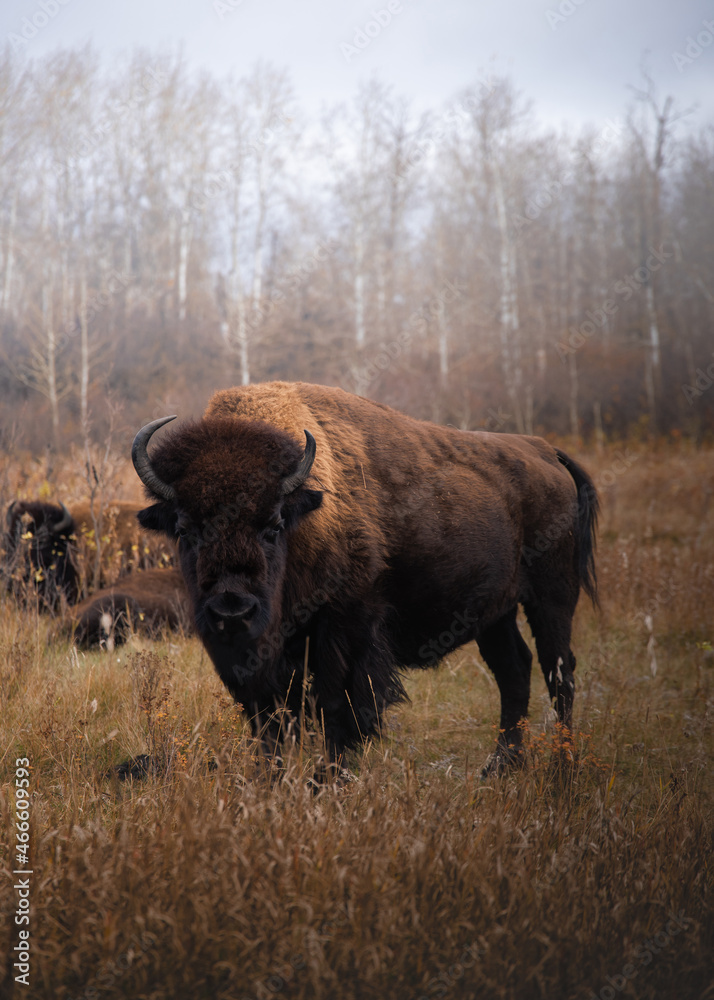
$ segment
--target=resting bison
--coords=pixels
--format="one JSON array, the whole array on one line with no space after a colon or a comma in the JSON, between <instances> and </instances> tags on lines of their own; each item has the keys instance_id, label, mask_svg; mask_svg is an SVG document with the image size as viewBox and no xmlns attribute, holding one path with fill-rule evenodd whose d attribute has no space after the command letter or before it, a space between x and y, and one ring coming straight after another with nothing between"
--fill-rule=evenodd
<instances>
[{"instance_id":1,"label":"resting bison","mask_svg":"<svg viewBox=\"0 0 714 1000\"><path fill-rule=\"evenodd\" d=\"M192 603L195 627L225 685L250 715L253 728L271 743L282 735L274 708L283 702L295 716L300 713L306 639L312 695L334 755L377 730L383 709L405 698L399 668L434 666L445 653L475 638L501 693L501 734L489 767L494 771L519 758L521 738L518 724L527 714L532 656L516 625L517 605L524 605L549 691L564 726L571 727L575 659L570 649L572 619L581 586L595 599L594 533L598 502L590 476L563 452L536 437L461 431L412 419L386 407L332 387L274 382L221 391L213 396L201 421L180 426L147 457L150 436L173 416L153 421L136 434L131 456L153 504L138 515L142 526L179 540L179 560Z\"/></svg>"},{"instance_id":2,"label":"resting bison","mask_svg":"<svg viewBox=\"0 0 714 1000\"><path fill-rule=\"evenodd\" d=\"M170 562L173 546L147 537L138 527L136 515L143 505L128 501L112 501L101 508L97 502L94 507L87 501L73 505L69 511L63 504L15 501L9 507L6 515L5 556L4 572L12 589L19 594L32 583L44 605L55 609L62 594L69 603L74 603L93 579L97 552L95 537L98 526L100 534L100 584L106 584L128 570Z\"/></svg>"},{"instance_id":3,"label":"resting bison","mask_svg":"<svg viewBox=\"0 0 714 1000\"><path fill-rule=\"evenodd\" d=\"M113 586L96 592L73 608L74 636L77 643L84 646L102 645L111 650L116 645L124 642L129 631L133 630L149 636L157 635L165 625L174 628L189 625L190 611L188 597L181 572L176 569L152 569L125 576Z\"/></svg>"}]
</instances>

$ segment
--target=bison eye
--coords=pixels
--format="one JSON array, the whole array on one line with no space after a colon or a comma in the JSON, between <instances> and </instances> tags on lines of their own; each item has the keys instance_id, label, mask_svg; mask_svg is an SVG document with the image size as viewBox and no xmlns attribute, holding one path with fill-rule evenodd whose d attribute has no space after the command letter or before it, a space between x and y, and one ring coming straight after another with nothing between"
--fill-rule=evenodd
<instances>
[{"instance_id":1,"label":"bison eye","mask_svg":"<svg viewBox=\"0 0 714 1000\"><path fill-rule=\"evenodd\" d=\"M181 520L179 520L176 525L175 530L178 537L182 538L186 538L190 541L194 540L195 533L195 529L192 523Z\"/></svg>"},{"instance_id":2,"label":"bison eye","mask_svg":"<svg viewBox=\"0 0 714 1000\"><path fill-rule=\"evenodd\" d=\"M275 541L286 524L282 518L279 518L272 521L265 529L263 533L267 541Z\"/></svg>"}]
</instances>

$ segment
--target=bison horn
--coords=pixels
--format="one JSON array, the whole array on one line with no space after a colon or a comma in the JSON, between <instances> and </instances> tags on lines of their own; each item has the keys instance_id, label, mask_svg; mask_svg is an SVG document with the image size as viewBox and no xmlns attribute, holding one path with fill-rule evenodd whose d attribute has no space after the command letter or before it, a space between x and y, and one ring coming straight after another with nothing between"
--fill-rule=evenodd
<instances>
[{"instance_id":1,"label":"bison horn","mask_svg":"<svg viewBox=\"0 0 714 1000\"><path fill-rule=\"evenodd\" d=\"M175 415L157 419L145 425L135 436L132 447L132 460L136 471L143 484L153 493L168 501L173 501L176 497L176 493L173 487L163 482L158 476L153 469L147 453L147 445L154 432L165 424L175 419Z\"/></svg>"},{"instance_id":2,"label":"bison horn","mask_svg":"<svg viewBox=\"0 0 714 1000\"><path fill-rule=\"evenodd\" d=\"M304 430L306 441L306 447L297 469L294 473L283 480L281 488L281 494L287 495L293 492L306 481L310 473L316 454L316 443L314 438L308 430Z\"/></svg>"},{"instance_id":3,"label":"bison horn","mask_svg":"<svg viewBox=\"0 0 714 1000\"><path fill-rule=\"evenodd\" d=\"M62 518L57 522L49 526L51 533L55 535L60 535L66 532L73 524L73 518L69 511L61 501L60 506L63 513Z\"/></svg>"}]
</instances>

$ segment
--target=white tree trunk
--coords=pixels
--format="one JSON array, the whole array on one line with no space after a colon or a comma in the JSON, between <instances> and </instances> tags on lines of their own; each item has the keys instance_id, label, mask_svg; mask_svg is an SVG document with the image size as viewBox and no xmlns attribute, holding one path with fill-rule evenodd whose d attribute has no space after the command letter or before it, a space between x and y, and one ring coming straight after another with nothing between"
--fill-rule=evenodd
<instances>
[{"instance_id":1,"label":"white tree trunk","mask_svg":"<svg viewBox=\"0 0 714 1000\"><path fill-rule=\"evenodd\" d=\"M241 381L242 386L250 384L250 373L248 355L248 329L246 319L245 298L242 293L238 295L237 306L237 314L236 337L238 346Z\"/></svg>"},{"instance_id":2,"label":"white tree trunk","mask_svg":"<svg viewBox=\"0 0 714 1000\"><path fill-rule=\"evenodd\" d=\"M443 384L448 383L449 367L448 342L448 328L445 316L443 310L440 310L437 315L437 320L439 335L439 356L440 376Z\"/></svg>"},{"instance_id":3,"label":"white tree trunk","mask_svg":"<svg viewBox=\"0 0 714 1000\"><path fill-rule=\"evenodd\" d=\"M513 410L518 433L524 433L524 423L520 397L520 392L523 380L520 344L520 336L518 307L516 291L516 248L510 238L503 186L499 166L496 159L493 155L491 159L497 217L501 241L500 264L501 292L500 322L503 371L510 403Z\"/></svg>"},{"instance_id":4,"label":"white tree trunk","mask_svg":"<svg viewBox=\"0 0 714 1000\"><path fill-rule=\"evenodd\" d=\"M263 263L263 237L265 217L266 216L267 180L264 154L261 152L258 167L258 215L255 234L253 269L252 296L252 306L255 311L259 308L262 291Z\"/></svg>"},{"instance_id":5,"label":"white tree trunk","mask_svg":"<svg viewBox=\"0 0 714 1000\"><path fill-rule=\"evenodd\" d=\"M652 357L652 363L655 370L659 370L660 364L660 336L655 305L654 290L650 280L646 287L646 301L649 325L649 345Z\"/></svg>"},{"instance_id":6,"label":"white tree trunk","mask_svg":"<svg viewBox=\"0 0 714 1000\"><path fill-rule=\"evenodd\" d=\"M88 429L88 392L90 369L88 333L87 300L87 283L86 260L82 259L80 281L79 319L80 327L80 410L82 427L86 436Z\"/></svg>"},{"instance_id":7,"label":"white tree trunk","mask_svg":"<svg viewBox=\"0 0 714 1000\"><path fill-rule=\"evenodd\" d=\"M18 195L17 191L17 187L13 187L11 199L10 210L6 238L6 247L1 306L3 310L9 311L11 303L11 292L14 262L14 248L17 202Z\"/></svg>"},{"instance_id":8,"label":"white tree trunk","mask_svg":"<svg viewBox=\"0 0 714 1000\"><path fill-rule=\"evenodd\" d=\"M187 273L189 253L193 232L193 226L189 209L183 209L179 232L178 291L178 315L180 322L186 319L187 285Z\"/></svg>"},{"instance_id":9,"label":"white tree trunk","mask_svg":"<svg viewBox=\"0 0 714 1000\"><path fill-rule=\"evenodd\" d=\"M355 326L356 346L359 351L364 347L366 338L365 321L364 282L364 226L360 208L360 215L356 224L354 244L355 264L354 290Z\"/></svg>"},{"instance_id":10,"label":"white tree trunk","mask_svg":"<svg viewBox=\"0 0 714 1000\"><path fill-rule=\"evenodd\" d=\"M579 433L578 398L579 389L577 365L575 352L568 354L569 386L569 414L570 432L573 437L577 437Z\"/></svg>"},{"instance_id":11,"label":"white tree trunk","mask_svg":"<svg viewBox=\"0 0 714 1000\"><path fill-rule=\"evenodd\" d=\"M42 307L43 331L46 347L46 364L47 394L50 405L54 442L57 447L59 440L59 422L58 399L56 367L56 339L54 327L52 296L53 292L52 272L50 268L43 284L42 293Z\"/></svg>"}]
</instances>

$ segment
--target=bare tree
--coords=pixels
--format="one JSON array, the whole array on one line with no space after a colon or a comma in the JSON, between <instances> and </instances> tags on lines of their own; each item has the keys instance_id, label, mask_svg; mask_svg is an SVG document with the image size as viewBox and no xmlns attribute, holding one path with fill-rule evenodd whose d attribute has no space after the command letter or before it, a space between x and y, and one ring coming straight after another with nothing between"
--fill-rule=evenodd
<instances>
[{"instance_id":1,"label":"bare tree","mask_svg":"<svg viewBox=\"0 0 714 1000\"><path fill-rule=\"evenodd\" d=\"M633 89L637 99L644 108L645 114L638 117L631 111L628 122L633 140L633 168L637 175L639 228L639 263L645 274L644 285L648 334L645 353L645 384L650 415L652 433L656 433L657 425L656 400L656 385L661 373L661 336L657 312L656 292L657 276L647 265L649 254L662 243L661 193L663 172L669 155L674 124L688 114L689 110L681 112L675 110L673 97L668 97L660 104L654 82L647 69L642 67L643 87Z\"/></svg>"}]
</instances>

